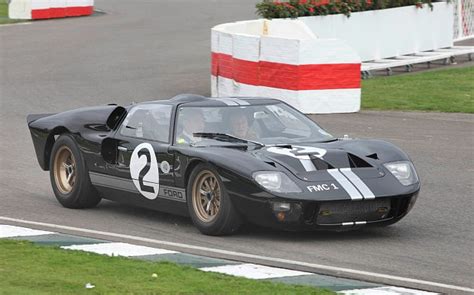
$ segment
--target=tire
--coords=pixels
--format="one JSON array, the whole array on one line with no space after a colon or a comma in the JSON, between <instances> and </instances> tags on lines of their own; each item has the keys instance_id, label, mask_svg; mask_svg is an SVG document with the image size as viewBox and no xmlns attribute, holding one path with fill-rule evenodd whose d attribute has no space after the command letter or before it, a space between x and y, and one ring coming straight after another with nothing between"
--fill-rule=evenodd
<instances>
[{"instance_id":1,"label":"tire","mask_svg":"<svg viewBox=\"0 0 474 295\"><path fill-rule=\"evenodd\" d=\"M92 186L84 159L75 141L72 136L68 134L64 134L59 137L54 144L52 149L50 161L50 179L55 196L61 205L67 208L75 209L95 207L102 199L96 189Z\"/></svg>"},{"instance_id":2,"label":"tire","mask_svg":"<svg viewBox=\"0 0 474 295\"><path fill-rule=\"evenodd\" d=\"M201 163L195 167L190 176L187 186L187 202L188 210L194 224L203 234L215 236L232 234L241 226L241 219L234 207L215 168L208 164Z\"/></svg>"}]
</instances>

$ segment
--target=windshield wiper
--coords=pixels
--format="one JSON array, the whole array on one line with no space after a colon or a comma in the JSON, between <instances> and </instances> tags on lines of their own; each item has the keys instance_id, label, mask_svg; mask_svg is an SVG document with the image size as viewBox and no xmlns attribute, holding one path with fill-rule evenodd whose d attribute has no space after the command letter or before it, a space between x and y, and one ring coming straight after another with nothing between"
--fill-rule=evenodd
<instances>
[{"instance_id":1,"label":"windshield wiper","mask_svg":"<svg viewBox=\"0 0 474 295\"><path fill-rule=\"evenodd\" d=\"M228 134L224 133L213 133L200 132L196 133L193 133L193 136L196 137L206 138L218 140L219 141L230 142L251 143L260 147L264 147L266 145L264 144L259 142L241 138Z\"/></svg>"},{"instance_id":2,"label":"windshield wiper","mask_svg":"<svg viewBox=\"0 0 474 295\"><path fill-rule=\"evenodd\" d=\"M337 138L331 138L326 140L312 141L307 141L299 142L299 144L304 143L327 143L336 141L340 140Z\"/></svg>"},{"instance_id":3,"label":"windshield wiper","mask_svg":"<svg viewBox=\"0 0 474 295\"><path fill-rule=\"evenodd\" d=\"M332 138L327 140L321 141L318 142L323 143L333 142L338 140L338 138Z\"/></svg>"}]
</instances>

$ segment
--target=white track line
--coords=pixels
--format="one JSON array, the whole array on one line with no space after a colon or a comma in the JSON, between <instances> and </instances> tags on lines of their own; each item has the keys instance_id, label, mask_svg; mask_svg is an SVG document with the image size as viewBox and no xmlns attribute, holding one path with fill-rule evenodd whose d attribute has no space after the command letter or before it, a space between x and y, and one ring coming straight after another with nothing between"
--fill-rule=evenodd
<instances>
[{"instance_id":1,"label":"white track line","mask_svg":"<svg viewBox=\"0 0 474 295\"><path fill-rule=\"evenodd\" d=\"M378 273L347 268L310 263L285 259L237 252L225 250L192 245L181 243L171 242L146 238L122 234L113 233L67 226L25 220L0 216L0 220L32 225L41 226L57 229L62 229L66 230L111 237L126 239L180 248L204 251L214 253L222 254L235 257L237 260L242 257L262 260L271 264L275 262L312 268L326 271L330 271L348 274L352 274L365 276L373 278L379 278L391 280L396 284L396 282L411 283L454 290L474 293L474 289L467 287L434 282L410 278Z\"/></svg>"},{"instance_id":2,"label":"white track line","mask_svg":"<svg viewBox=\"0 0 474 295\"><path fill-rule=\"evenodd\" d=\"M26 25L31 25L32 23L28 21L26 22L22 22L14 23L4 24L0 25L0 28L5 27L17 26Z\"/></svg>"}]
</instances>

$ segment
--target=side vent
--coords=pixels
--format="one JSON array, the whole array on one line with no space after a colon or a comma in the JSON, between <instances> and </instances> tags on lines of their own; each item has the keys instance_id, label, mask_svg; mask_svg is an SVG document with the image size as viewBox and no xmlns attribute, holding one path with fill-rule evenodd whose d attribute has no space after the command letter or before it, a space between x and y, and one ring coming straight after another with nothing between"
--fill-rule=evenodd
<instances>
[{"instance_id":1,"label":"side vent","mask_svg":"<svg viewBox=\"0 0 474 295\"><path fill-rule=\"evenodd\" d=\"M115 129L120 121L121 118L127 113L126 109L120 106L116 107L109 116L106 122L107 127L111 130Z\"/></svg>"},{"instance_id":2,"label":"side vent","mask_svg":"<svg viewBox=\"0 0 474 295\"><path fill-rule=\"evenodd\" d=\"M117 152L117 142L115 139L111 138L106 138L102 141L101 148L101 154L103 158L107 163L112 164L116 164Z\"/></svg>"}]
</instances>

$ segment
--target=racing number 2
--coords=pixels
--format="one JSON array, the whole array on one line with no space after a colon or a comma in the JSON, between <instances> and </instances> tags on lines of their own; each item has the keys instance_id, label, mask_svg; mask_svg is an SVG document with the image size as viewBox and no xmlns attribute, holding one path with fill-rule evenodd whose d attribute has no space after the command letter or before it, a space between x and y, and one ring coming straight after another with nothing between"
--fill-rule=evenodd
<instances>
[{"instance_id":1,"label":"racing number 2","mask_svg":"<svg viewBox=\"0 0 474 295\"><path fill-rule=\"evenodd\" d=\"M151 200L155 199L158 195L159 191L159 170L156 155L152 145L148 143L141 143L133 151L130 162L130 174L135 186L141 195Z\"/></svg>"},{"instance_id":2,"label":"racing number 2","mask_svg":"<svg viewBox=\"0 0 474 295\"><path fill-rule=\"evenodd\" d=\"M138 180L139 178L139 182L140 188L141 190L146 192L155 193L155 191L153 187L144 184L143 180L146 174L150 171L151 161L151 157L150 153L148 149L141 149L138 153L138 157L140 157L144 155L146 156L146 165L140 170Z\"/></svg>"}]
</instances>

